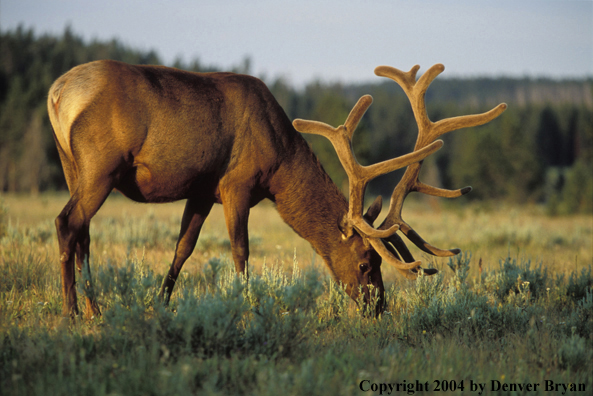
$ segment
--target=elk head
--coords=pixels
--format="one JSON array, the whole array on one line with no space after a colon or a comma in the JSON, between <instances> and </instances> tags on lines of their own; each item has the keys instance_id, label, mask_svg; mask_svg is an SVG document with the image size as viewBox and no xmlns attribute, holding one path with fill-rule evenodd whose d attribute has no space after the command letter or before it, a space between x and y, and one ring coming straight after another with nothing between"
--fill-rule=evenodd
<instances>
[{"instance_id":1,"label":"elk head","mask_svg":"<svg viewBox=\"0 0 593 396\"><path fill-rule=\"evenodd\" d=\"M335 128L321 122L296 119L292 125L300 132L321 135L330 140L349 179L349 210L342 223L344 240L358 234L363 238L365 245L370 245L379 257L402 273L406 278L415 279L421 269L421 261L416 261L396 231L401 232L413 243L424 252L441 257L452 256L459 253L460 249L443 250L430 245L403 220L401 214L403 203L408 194L414 191L435 196L451 198L463 195L471 191L471 186L454 191L442 189L427 185L419 181L418 176L424 159L441 148L444 141L436 139L448 132L462 128L481 125L494 119L506 109L506 104L501 104L486 113L445 119L435 123L431 122L427 114L424 98L429 85L444 69L444 65L436 64L416 81L417 65L406 73L392 67L380 66L375 69L375 74L391 78L401 86L409 99L418 125L418 138L413 152L390 160L368 166L360 165L354 155L352 148L352 137L355 129L366 111L372 103L372 97L368 95L361 97L350 113L344 125ZM381 196L372 204L367 214L363 215L365 190L369 181L376 177L407 166L403 177L393 191L388 213L382 224L375 229L372 225L381 210ZM382 295L383 289L380 266L375 263L371 268L361 268L360 272L366 276L358 282L365 294L365 302L369 301L368 284L374 284ZM437 269L424 269L425 274L430 275L437 273ZM356 298L357 294L354 290L350 295ZM383 307L377 307L379 313Z\"/></svg>"}]
</instances>

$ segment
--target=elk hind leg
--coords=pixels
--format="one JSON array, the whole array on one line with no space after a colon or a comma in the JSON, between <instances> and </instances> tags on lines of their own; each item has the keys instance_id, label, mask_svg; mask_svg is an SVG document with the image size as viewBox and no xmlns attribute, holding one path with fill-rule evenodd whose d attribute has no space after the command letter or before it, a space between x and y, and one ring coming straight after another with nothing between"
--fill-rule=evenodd
<instances>
[{"instance_id":1,"label":"elk hind leg","mask_svg":"<svg viewBox=\"0 0 593 396\"><path fill-rule=\"evenodd\" d=\"M80 232L76 247L76 264L79 276L83 283L83 288L86 301L86 307L85 316L90 319L94 316L100 316L101 312L97 303L91 277L90 264L89 265L90 257L90 246L89 223L84 223Z\"/></svg>"},{"instance_id":2,"label":"elk hind leg","mask_svg":"<svg viewBox=\"0 0 593 396\"><path fill-rule=\"evenodd\" d=\"M73 317L79 314L77 303L75 280L75 260L77 255L79 256L76 262L80 272L85 266L85 259L87 264L85 271L88 271L89 245L90 240L88 234L90 220L108 196L111 187L106 185L102 187L100 183L89 183L92 193L84 194L85 189L79 186L55 221L59 247L62 284L63 306L63 315ZM98 314L98 309L93 295L87 295L87 308L94 314ZM85 282L85 290L88 286L92 289L90 277Z\"/></svg>"},{"instance_id":3,"label":"elk hind leg","mask_svg":"<svg viewBox=\"0 0 593 396\"><path fill-rule=\"evenodd\" d=\"M74 194L56 219L55 223L58 239L60 258L62 287L63 307L63 316L68 316L72 317L78 315L77 297L75 287L75 275L74 268L75 250L76 241L80 227L80 214L76 204L78 195Z\"/></svg>"}]
</instances>

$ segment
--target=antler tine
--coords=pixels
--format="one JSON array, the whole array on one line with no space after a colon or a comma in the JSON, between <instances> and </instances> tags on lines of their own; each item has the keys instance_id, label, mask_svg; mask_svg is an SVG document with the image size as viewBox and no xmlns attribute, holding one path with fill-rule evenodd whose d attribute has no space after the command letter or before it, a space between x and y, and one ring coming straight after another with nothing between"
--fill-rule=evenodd
<instances>
[{"instance_id":1,"label":"antler tine","mask_svg":"<svg viewBox=\"0 0 593 396\"><path fill-rule=\"evenodd\" d=\"M340 132L340 129L347 131L348 140L351 140L354 132L360 121L372 103L372 96L368 95L363 95L358 101L350 112L344 125L337 128L335 128L325 123L316 121L297 119L293 120L293 125L297 131L304 133L315 134L323 136L329 139L332 143L337 142L336 136L342 135L344 131Z\"/></svg>"},{"instance_id":2,"label":"antler tine","mask_svg":"<svg viewBox=\"0 0 593 396\"><path fill-rule=\"evenodd\" d=\"M293 120L293 125L296 130L302 133L306 133L319 135L327 137L331 135L334 131L334 128L329 125L328 124L316 121L297 119Z\"/></svg>"},{"instance_id":3,"label":"antler tine","mask_svg":"<svg viewBox=\"0 0 593 396\"><path fill-rule=\"evenodd\" d=\"M464 195L472 191L472 187L468 186L457 190L451 190L434 187L418 181L416 185L415 191L428 195L446 198L456 198L460 196Z\"/></svg>"},{"instance_id":4,"label":"antler tine","mask_svg":"<svg viewBox=\"0 0 593 396\"><path fill-rule=\"evenodd\" d=\"M349 205L348 218L351 225L363 235L372 238L385 238L393 234L399 229L399 225L395 224L385 229L378 230L372 227L363 219L362 212L364 204L364 195L368 182L378 176L405 167L422 160L442 147L442 141L438 141L412 153L376 164L368 166L363 166L359 164L354 155L352 148L352 136L362 117L372 103L372 98L369 94L361 97L348 116L345 125L335 128L320 122L297 119L293 121L293 125L299 132L316 134L324 136L329 139L336 151L340 161L349 178Z\"/></svg>"},{"instance_id":5,"label":"antler tine","mask_svg":"<svg viewBox=\"0 0 593 396\"><path fill-rule=\"evenodd\" d=\"M386 238L393 234L399 229L399 225L395 224L390 227L386 230L379 230L372 227L362 218L362 211L364 204L364 196L368 182L376 177L421 161L428 156L440 149L443 145L443 141L437 141L417 151L392 159L384 161L380 163L368 166L360 166L350 150L349 152L355 162L353 172L348 174L349 178L349 217L354 227L365 236L376 238ZM344 167L344 161L341 161ZM338 154L341 159L340 152Z\"/></svg>"},{"instance_id":6,"label":"antler tine","mask_svg":"<svg viewBox=\"0 0 593 396\"><path fill-rule=\"evenodd\" d=\"M362 118L372 103L373 99L371 95L363 95L358 101L349 114L345 122L344 126L348 133L350 140L352 139L353 134L359 123Z\"/></svg>"},{"instance_id":7,"label":"antler tine","mask_svg":"<svg viewBox=\"0 0 593 396\"><path fill-rule=\"evenodd\" d=\"M406 237L424 252L440 257L448 257L453 256L458 254L462 251L458 248L446 249L440 249L432 245L427 242L414 230L406 223L402 221L400 228Z\"/></svg>"},{"instance_id":8,"label":"antler tine","mask_svg":"<svg viewBox=\"0 0 593 396\"><path fill-rule=\"evenodd\" d=\"M491 121L497 117L506 110L507 106L506 103L502 103L489 111L479 114L454 117L444 119L434 124L432 133L430 134L436 139L444 134L455 130L482 125Z\"/></svg>"},{"instance_id":9,"label":"antler tine","mask_svg":"<svg viewBox=\"0 0 593 396\"><path fill-rule=\"evenodd\" d=\"M386 247L381 238L368 238L371 245L375 250L381 257L386 262L402 272L404 274L409 277L408 274L412 274L408 271L413 269L420 268L421 263L420 261L416 261L404 263L393 255Z\"/></svg>"},{"instance_id":10,"label":"antler tine","mask_svg":"<svg viewBox=\"0 0 593 396\"><path fill-rule=\"evenodd\" d=\"M389 66L380 66L376 67L374 71L376 75L389 78L393 80L399 84L403 88L406 93L413 91L414 86L416 83L416 75L421 66L415 65L410 71L404 72L396 68Z\"/></svg>"},{"instance_id":11,"label":"antler tine","mask_svg":"<svg viewBox=\"0 0 593 396\"><path fill-rule=\"evenodd\" d=\"M418 137L415 149L421 148L435 140L439 136L432 136L431 131L433 124L430 120L427 113L424 99L428 87L437 76L444 71L445 67L441 64L436 64L430 68L416 81L416 76L420 66L416 64L409 72L405 73L398 69L388 66L380 66L375 69L375 74L379 76L387 77L393 80L401 86L410 101L412 108L419 130Z\"/></svg>"},{"instance_id":12,"label":"antler tine","mask_svg":"<svg viewBox=\"0 0 593 396\"><path fill-rule=\"evenodd\" d=\"M425 96L428 87L437 76L444 71L444 66L440 63L429 68L416 82L416 75L419 69L418 65L414 66L410 71L405 73L395 68L387 66L380 66L375 69L376 75L390 78L401 86L410 101L415 118L418 125L418 136L414 150L419 150L431 144L439 137L448 132L462 128L481 125L492 120L502 113L508 107L504 103L487 112L480 114L448 118L435 123L430 120L426 111ZM449 198L461 196L471 191L471 187L467 187L457 190L448 190L435 187L422 183L417 179L422 165L421 161L409 166L392 194L388 215L379 229L387 228L397 224L406 237L423 251L438 256L450 256L460 253L459 249L442 250L429 244L401 218L401 213L404 200L410 192L415 191L430 195ZM407 254L406 262L414 258Z\"/></svg>"}]
</instances>

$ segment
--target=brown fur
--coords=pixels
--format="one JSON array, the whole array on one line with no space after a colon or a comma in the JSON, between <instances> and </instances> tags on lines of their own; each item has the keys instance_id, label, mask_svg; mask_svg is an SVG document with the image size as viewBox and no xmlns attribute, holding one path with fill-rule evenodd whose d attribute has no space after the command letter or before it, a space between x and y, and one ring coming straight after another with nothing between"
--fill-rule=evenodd
<instances>
[{"instance_id":1,"label":"brown fur","mask_svg":"<svg viewBox=\"0 0 593 396\"><path fill-rule=\"evenodd\" d=\"M368 300L367 284L372 283L382 296L384 291L380 270L381 259L356 233L345 239L339 226L348 209L346 200L324 171L302 136L295 130L279 105L262 82L252 77L228 73L194 73L158 66L135 66L113 61L98 61L76 67L58 79L51 87L48 98L48 110L71 198L56 220L61 262L64 316L78 314L75 280L74 263L85 280L88 315L100 314L94 297L88 264L90 236L88 231L91 219L114 188L137 202L166 202L187 199L173 262L160 294L167 302L183 264L193 251L203 223L214 203L222 203L237 273L244 273L249 254L247 227L249 209L265 198L274 201L281 216L297 233L310 242L324 260L335 279L344 284L352 297L357 298L360 286Z\"/></svg>"}]
</instances>

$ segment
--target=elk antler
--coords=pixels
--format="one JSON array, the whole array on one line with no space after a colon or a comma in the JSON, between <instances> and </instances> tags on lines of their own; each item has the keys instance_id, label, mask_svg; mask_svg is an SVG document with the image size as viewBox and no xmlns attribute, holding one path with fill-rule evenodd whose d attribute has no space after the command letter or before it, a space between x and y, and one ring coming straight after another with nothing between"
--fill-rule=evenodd
<instances>
[{"instance_id":1,"label":"elk antler","mask_svg":"<svg viewBox=\"0 0 593 396\"><path fill-rule=\"evenodd\" d=\"M363 216L365 190L369 181L379 176L404 167L422 160L442 147L443 142L439 140L426 145L420 149L408 154L369 166L363 166L359 164L354 155L352 148L352 136L362 117L371 104L373 99L369 94L361 97L349 114L344 125L334 128L327 124L319 122L298 119L293 122L295 129L303 133L317 134L327 137L334 147L349 179L349 208L347 217L350 229L348 235L352 232L352 228L356 229L362 236L366 237L377 252L385 260L400 270L407 270L419 267L420 262L404 263L390 253L381 240L381 238L389 238L401 227L395 223L390 227L385 227L380 230L374 228L366 222Z\"/></svg>"},{"instance_id":2,"label":"elk antler","mask_svg":"<svg viewBox=\"0 0 593 396\"><path fill-rule=\"evenodd\" d=\"M415 152L429 146L439 137L448 132L463 128L485 124L498 116L506 109L507 105L503 103L486 113L449 118L433 123L428 117L425 104L425 94L430 84L444 69L443 64L437 64L429 68L416 82L416 74L420 67L416 65L406 73L390 66L380 66L375 69L376 75L390 78L400 85L409 99L418 127L418 137L414 148ZM410 192L415 191L429 195L450 198L458 197L471 191L471 187L467 187L457 190L448 190L434 187L420 182L418 176L422 165L422 161L412 164L407 168L402 178L392 193L388 215L378 229L392 229L397 225L403 234L412 242L423 251L433 255L442 257L456 255L461 251L457 249L443 250L430 245L403 220L401 214L404 200ZM393 235L387 239L396 247L405 261L414 260L406 246L398 235Z\"/></svg>"}]
</instances>

